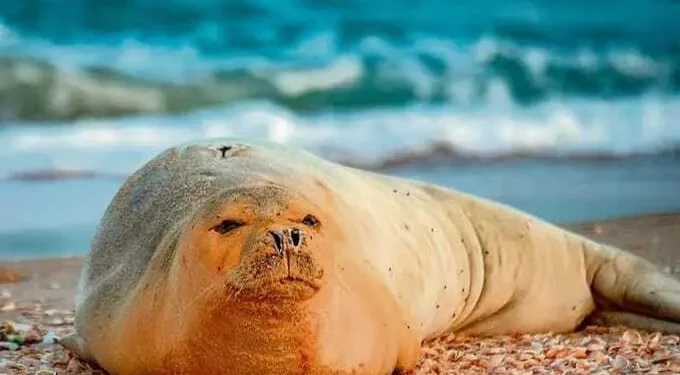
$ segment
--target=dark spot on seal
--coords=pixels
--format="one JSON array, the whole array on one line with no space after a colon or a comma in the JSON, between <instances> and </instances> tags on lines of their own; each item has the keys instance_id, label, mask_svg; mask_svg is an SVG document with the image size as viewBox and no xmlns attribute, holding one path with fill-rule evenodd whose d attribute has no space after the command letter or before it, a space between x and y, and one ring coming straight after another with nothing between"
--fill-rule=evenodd
<instances>
[{"instance_id":1,"label":"dark spot on seal","mask_svg":"<svg viewBox=\"0 0 680 375\"><path fill-rule=\"evenodd\" d=\"M392 267L389 267L388 270L390 273L392 271Z\"/></svg>"},{"instance_id":2,"label":"dark spot on seal","mask_svg":"<svg viewBox=\"0 0 680 375\"><path fill-rule=\"evenodd\" d=\"M431 232L434 232L434 228L431 228Z\"/></svg>"},{"instance_id":3,"label":"dark spot on seal","mask_svg":"<svg viewBox=\"0 0 680 375\"><path fill-rule=\"evenodd\" d=\"M461 242L464 243L465 243L465 239L463 238L461 238Z\"/></svg>"},{"instance_id":4,"label":"dark spot on seal","mask_svg":"<svg viewBox=\"0 0 680 375\"><path fill-rule=\"evenodd\" d=\"M407 191L406 196L410 196L410 192L408 192Z\"/></svg>"},{"instance_id":5,"label":"dark spot on seal","mask_svg":"<svg viewBox=\"0 0 680 375\"><path fill-rule=\"evenodd\" d=\"M409 226L405 223L403 225L406 230L409 230Z\"/></svg>"},{"instance_id":6,"label":"dark spot on seal","mask_svg":"<svg viewBox=\"0 0 680 375\"><path fill-rule=\"evenodd\" d=\"M489 255L489 251L485 250L484 253L484 255Z\"/></svg>"},{"instance_id":7,"label":"dark spot on seal","mask_svg":"<svg viewBox=\"0 0 680 375\"><path fill-rule=\"evenodd\" d=\"M439 309L440 307L440 306L438 303L436 306L436 309Z\"/></svg>"},{"instance_id":8,"label":"dark spot on seal","mask_svg":"<svg viewBox=\"0 0 680 375\"><path fill-rule=\"evenodd\" d=\"M410 331L410 327L411 328L409 324L406 324L408 330L409 329Z\"/></svg>"},{"instance_id":9,"label":"dark spot on seal","mask_svg":"<svg viewBox=\"0 0 680 375\"><path fill-rule=\"evenodd\" d=\"M462 291L463 292L465 292L465 288L463 286Z\"/></svg>"},{"instance_id":10,"label":"dark spot on seal","mask_svg":"<svg viewBox=\"0 0 680 375\"><path fill-rule=\"evenodd\" d=\"M342 270L340 271L344 271L345 268L343 267L339 268Z\"/></svg>"},{"instance_id":11,"label":"dark spot on seal","mask_svg":"<svg viewBox=\"0 0 680 375\"><path fill-rule=\"evenodd\" d=\"M650 295L654 295L656 293L654 291L650 291Z\"/></svg>"},{"instance_id":12,"label":"dark spot on seal","mask_svg":"<svg viewBox=\"0 0 680 375\"><path fill-rule=\"evenodd\" d=\"M461 274L464 273L464 269L460 269L459 273Z\"/></svg>"},{"instance_id":13,"label":"dark spot on seal","mask_svg":"<svg viewBox=\"0 0 680 375\"><path fill-rule=\"evenodd\" d=\"M397 189L393 189L393 193L397 193Z\"/></svg>"},{"instance_id":14,"label":"dark spot on seal","mask_svg":"<svg viewBox=\"0 0 680 375\"><path fill-rule=\"evenodd\" d=\"M446 290L447 289L447 285L444 285L443 289Z\"/></svg>"},{"instance_id":15,"label":"dark spot on seal","mask_svg":"<svg viewBox=\"0 0 680 375\"><path fill-rule=\"evenodd\" d=\"M218 272L221 271L221 266L218 266L217 270Z\"/></svg>"},{"instance_id":16,"label":"dark spot on seal","mask_svg":"<svg viewBox=\"0 0 680 375\"><path fill-rule=\"evenodd\" d=\"M573 306L572 309L572 311L575 311L576 310L576 306Z\"/></svg>"},{"instance_id":17,"label":"dark spot on seal","mask_svg":"<svg viewBox=\"0 0 680 375\"><path fill-rule=\"evenodd\" d=\"M451 315L451 318L453 318L457 315L456 314L454 311Z\"/></svg>"},{"instance_id":18,"label":"dark spot on seal","mask_svg":"<svg viewBox=\"0 0 680 375\"><path fill-rule=\"evenodd\" d=\"M230 146L223 146L218 149L221 153L221 157L224 158L226 158L226 152L232 149L232 147Z\"/></svg>"}]
</instances>

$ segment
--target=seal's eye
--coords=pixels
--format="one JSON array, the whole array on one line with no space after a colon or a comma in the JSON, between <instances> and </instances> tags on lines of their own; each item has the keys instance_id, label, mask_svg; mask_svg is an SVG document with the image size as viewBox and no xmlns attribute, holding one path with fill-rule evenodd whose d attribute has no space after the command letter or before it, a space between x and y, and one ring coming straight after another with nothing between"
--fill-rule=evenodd
<instances>
[{"instance_id":1,"label":"seal's eye","mask_svg":"<svg viewBox=\"0 0 680 375\"><path fill-rule=\"evenodd\" d=\"M319 225L319 223L318 219L314 216L310 214L308 214L303 218L302 223L306 225L311 227L315 227Z\"/></svg>"},{"instance_id":2,"label":"seal's eye","mask_svg":"<svg viewBox=\"0 0 680 375\"><path fill-rule=\"evenodd\" d=\"M243 223L236 221L227 219L223 221L219 224L212 228L212 229L221 234L225 234L235 229L244 225Z\"/></svg>"}]
</instances>

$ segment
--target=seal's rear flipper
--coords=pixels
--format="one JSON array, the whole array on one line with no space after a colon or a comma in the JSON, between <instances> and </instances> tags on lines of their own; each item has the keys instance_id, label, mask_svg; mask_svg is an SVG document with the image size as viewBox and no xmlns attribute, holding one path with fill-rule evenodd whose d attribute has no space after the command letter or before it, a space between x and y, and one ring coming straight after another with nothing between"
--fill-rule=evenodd
<instances>
[{"instance_id":1,"label":"seal's rear flipper","mask_svg":"<svg viewBox=\"0 0 680 375\"><path fill-rule=\"evenodd\" d=\"M96 364L96 361L89 351L85 342L81 337L74 333L74 334L65 337L58 340L58 343L73 352L82 360L91 364Z\"/></svg>"},{"instance_id":2,"label":"seal's rear flipper","mask_svg":"<svg viewBox=\"0 0 680 375\"><path fill-rule=\"evenodd\" d=\"M638 256L613 248L588 242L584 246L585 257L594 297L601 310L619 311L617 318L629 321L634 325L640 325L650 324L662 330L666 328L673 332L680 323L680 281L667 274L663 273L658 267ZM623 312L632 313L622 316Z\"/></svg>"},{"instance_id":3,"label":"seal's rear flipper","mask_svg":"<svg viewBox=\"0 0 680 375\"><path fill-rule=\"evenodd\" d=\"M676 323L627 312L613 311L607 311L597 310L586 319L586 323L601 326L625 326L636 329L647 331L658 331L671 334L680 334L680 323Z\"/></svg>"}]
</instances>

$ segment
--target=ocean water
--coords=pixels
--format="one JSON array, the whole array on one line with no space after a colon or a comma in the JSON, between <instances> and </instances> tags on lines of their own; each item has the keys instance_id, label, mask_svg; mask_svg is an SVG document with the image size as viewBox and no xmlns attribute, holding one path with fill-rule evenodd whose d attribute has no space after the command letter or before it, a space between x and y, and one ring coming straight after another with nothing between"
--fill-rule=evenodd
<instances>
[{"instance_id":1,"label":"ocean water","mask_svg":"<svg viewBox=\"0 0 680 375\"><path fill-rule=\"evenodd\" d=\"M384 172L430 181L495 198L551 220L565 222L680 209L679 159L676 152L680 139L680 2L670 0L584 1L468 0L464 1L248 0L71 0L4 1L0 8L0 179L0 220L0 258L77 254L85 252L95 225L122 178L167 146L200 138L232 136L255 137L302 147L334 160L372 167L414 155L432 155L445 144L452 159L461 156L480 158L519 154L541 154L536 158L458 164L445 161L407 165ZM97 178L51 182L23 182L8 178L21 171L77 168L101 174Z\"/></svg>"}]
</instances>

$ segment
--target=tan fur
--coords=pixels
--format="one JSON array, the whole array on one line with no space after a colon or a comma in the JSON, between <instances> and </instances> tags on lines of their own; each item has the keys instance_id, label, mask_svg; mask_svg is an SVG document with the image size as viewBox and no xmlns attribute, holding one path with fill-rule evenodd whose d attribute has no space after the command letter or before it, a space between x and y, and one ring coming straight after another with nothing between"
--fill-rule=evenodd
<instances>
[{"instance_id":1,"label":"tan fur","mask_svg":"<svg viewBox=\"0 0 680 375\"><path fill-rule=\"evenodd\" d=\"M599 245L509 207L449 189L344 167L295 149L269 143L220 140L173 148L155 158L128 179L107 210L83 271L77 305L76 335L63 343L87 359L119 375L204 374L343 374L381 375L414 367L422 340L449 331L478 335L575 330L594 310L636 312L636 316L656 318L654 327L674 329L671 322L680 322L680 283L626 252ZM226 234L214 229L227 219L244 224ZM280 252L270 232L284 233L285 252ZM294 229L303 234L297 247L291 233ZM303 220L308 214L319 220L314 226ZM651 324L638 320L642 328Z\"/></svg>"}]
</instances>

